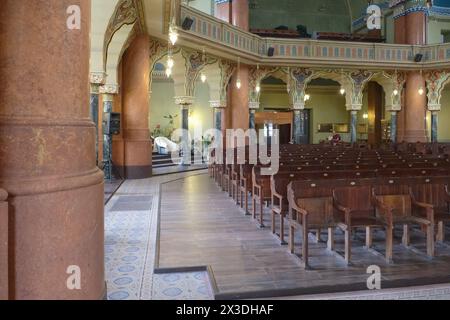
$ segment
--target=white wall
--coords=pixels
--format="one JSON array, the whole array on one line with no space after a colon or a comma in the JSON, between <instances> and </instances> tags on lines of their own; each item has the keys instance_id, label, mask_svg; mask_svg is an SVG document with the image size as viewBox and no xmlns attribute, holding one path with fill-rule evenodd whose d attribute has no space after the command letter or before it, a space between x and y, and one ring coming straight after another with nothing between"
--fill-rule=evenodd
<instances>
[{"instance_id":1,"label":"white wall","mask_svg":"<svg viewBox=\"0 0 450 320\"><path fill-rule=\"evenodd\" d=\"M163 129L168 126L169 120L163 117L169 114L178 115L174 124L175 129L180 128L181 126L181 108L175 104L174 99L175 94L173 81L161 80L158 81L153 81L151 90L152 90L150 101L149 124L150 132L153 132L154 128L159 124ZM192 137L194 137L194 128L202 128L202 132L213 127L213 111L209 104L209 85L198 82L196 85L196 93L195 91L196 100L190 109L191 113L189 128Z\"/></svg>"}]
</instances>

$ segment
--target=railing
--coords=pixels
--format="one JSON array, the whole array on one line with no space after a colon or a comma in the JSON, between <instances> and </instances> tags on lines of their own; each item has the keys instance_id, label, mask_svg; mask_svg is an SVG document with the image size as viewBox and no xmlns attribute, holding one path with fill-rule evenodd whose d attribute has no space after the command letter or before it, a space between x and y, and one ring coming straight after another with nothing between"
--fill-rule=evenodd
<instances>
[{"instance_id":1,"label":"railing","mask_svg":"<svg viewBox=\"0 0 450 320\"><path fill-rule=\"evenodd\" d=\"M407 45L353 42L333 41L302 39L286 39L264 38L243 30L221 20L190 7L181 5L181 21L188 17L194 20L191 31L184 31L188 35L192 35L206 41L210 41L212 45L220 45L246 54L255 59L264 60L270 47L274 48L274 56L270 59L278 63L287 62L320 62L332 64L350 64L357 65L361 63L403 67L415 67L419 65L414 60L415 54L423 54L421 66L425 67L445 63L450 63L450 43L433 45Z\"/></svg>"},{"instance_id":2,"label":"railing","mask_svg":"<svg viewBox=\"0 0 450 320\"><path fill-rule=\"evenodd\" d=\"M8 266L8 219L8 205L7 201L8 195L6 191L0 188L0 300L8 300L9 293Z\"/></svg>"}]
</instances>

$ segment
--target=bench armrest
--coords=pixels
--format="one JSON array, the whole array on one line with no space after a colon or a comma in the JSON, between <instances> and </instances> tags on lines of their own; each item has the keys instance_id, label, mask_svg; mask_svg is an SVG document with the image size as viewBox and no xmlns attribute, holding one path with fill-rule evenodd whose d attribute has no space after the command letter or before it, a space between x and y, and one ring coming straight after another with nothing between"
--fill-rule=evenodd
<instances>
[{"instance_id":1,"label":"bench armrest","mask_svg":"<svg viewBox=\"0 0 450 320\"><path fill-rule=\"evenodd\" d=\"M347 226L351 226L351 214L350 216L351 209L345 206L339 202L334 191L333 192L333 206L339 213L344 214L344 221Z\"/></svg>"},{"instance_id":2,"label":"bench armrest","mask_svg":"<svg viewBox=\"0 0 450 320\"><path fill-rule=\"evenodd\" d=\"M278 203L280 207L282 206L283 196L282 196L276 192L272 190L272 204L274 204Z\"/></svg>"},{"instance_id":3,"label":"bench armrest","mask_svg":"<svg viewBox=\"0 0 450 320\"><path fill-rule=\"evenodd\" d=\"M255 182L254 184L253 182L253 186L252 191L253 195L259 196L260 197L262 196L261 191L262 187Z\"/></svg>"},{"instance_id":4,"label":"bench armrest","mask_svg":"<svg viewBox=\"0 0 450 320\"><path fill-rule=\"evenodd\" d=\"M380 213L381 213L389 225L392 225L393 223L393 208L389 206L377 197L378 196L373 196L372 199L374 205L378 211Z\"/></svg>"}]
</instances>

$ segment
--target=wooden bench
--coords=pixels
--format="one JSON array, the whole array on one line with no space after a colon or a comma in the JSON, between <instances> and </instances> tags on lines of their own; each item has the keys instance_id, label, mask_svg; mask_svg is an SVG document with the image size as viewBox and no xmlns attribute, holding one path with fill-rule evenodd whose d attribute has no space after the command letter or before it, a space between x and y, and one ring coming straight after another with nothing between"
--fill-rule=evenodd
<instances>
[{"instance_id":1,"label":"wooden bench","mask_svg":"<svg viewBox=\"0 0 450 320\"><path fill-rule=\"evenodd\" d=\"M393 237L394 227L397 225L403 225L403 232L402 243L406 248L410 248L410 232L409 234L410 225L414 224L418 224L426 228L431 227L431 221L425 218L413 214L413 201L411 195L409 186L398 184L385 184L381 185L375 186L372 189L372 198L377 210L377 217L387 225L386 232L386 239L385 258L388 263L392 263L393 241ZM432 250L431 246L432 237L430 233L427 233L427 254L431 256Z\"/></svg>"},{"instance_id":2,"label":"wooden bench","mask_svg":"<svg viewBox=\"0 0 450 320\"><path fill-rule=\"evenodd\" d=\"M270 176L265 176L261 175L261 166L254 166L252 172L252 215L253 219L257 220L257 204L259 207L259 224L261 228L265 228L264 221L264 202L271 202Z\"/></svg>"},{"instance_id":3,"label":"wooden bench","mask_svg":"<svg viewBox=\"0 0 450 320\"><path fill-rule=\"evenodd\" d=\"M295 230L301 230L302 236L302 253L300 257L302 265L305 269L310 269L309 263L309 255L308 246L309 242L308 235L310 230L318 230L318 240L320 240L320 229L328 229L328 250L334 250L334 229L336 225L333 216L333 199L330 194L326 196L327 192L320 194L324 191L320 191L313 197L299 197L294 190L291 182L288 187L287 195L289 206L289 249L292 254L295 254Z\"/></svg>"},{"instance_id":4,"label":"wooden bench","mask_svg":"<svg viewBox=\"0 0 450 320\"><path fill-rule=\"evenodd\" d=\"M372 246L372 228L386 228L387 226L385 222L377 217L375 213L375 207L372 201L372 193L371 186L365 185L363 186L342 187L333 189L333 205L338 214L337 225L345 234L345 251L344 258L346 263L350 265L351 259L351 253L352 245L351 234L354 229L362 227L366 229L366 248L370 249Z\"/></svg>"},{"instance_id":5,"label":"wooden bench","mask_svg":"<svg viewBox=\"0 0 450 320\"><path fill-rule=\"evenodd\" d=\"M427 245L428 256L434 256L434 230L437 225L437 231L436 242L444 242L445 238L445 223L450 222L450 196L448 186L449 179L446 184L442 183L417 184L412 186L410 191L413 204L415 207L417 215L431 221L431 226L427 229L427 233L429 241Z\"/></svg>"},{"instance_id":6,"label":"wooden bench","mask_svg":"<svg viewBox=\"0 0 450 320\"><path fill-rule=\"evenodd\" d=\"M240 165L240 172L239 195L241 207L242 208L244 208L246 216L248 213L249 215L248 205L249 197L249 193L251 198L253 198L252 193L252 189L253 185L252 180L252 175L253 165L247 164L242 164L244 165Z\"/></svg>"}]
</instances>

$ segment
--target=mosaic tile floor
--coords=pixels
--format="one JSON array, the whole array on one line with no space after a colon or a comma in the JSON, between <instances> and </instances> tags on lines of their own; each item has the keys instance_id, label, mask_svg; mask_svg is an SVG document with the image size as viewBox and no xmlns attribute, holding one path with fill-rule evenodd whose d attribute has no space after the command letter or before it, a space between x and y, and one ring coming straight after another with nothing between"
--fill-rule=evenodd
<instances>
[{"instance_id":1,"label":"mosaic tile floor","mask_svg":"<svg viewBox=\"0 0 450 320\"><path fill-rule=\"evenodd\" d=\"M203 300L214 299L207 272L198 272L159 274L153 274L156 243L158 210L160 191L160 184L171 180L175 180L190 175L200 174L203 172L191 172L158 177L142 180L127 180L112 197L105 207L105 267L108 290L108 300Z\"/></svg>"}]
</instances>

